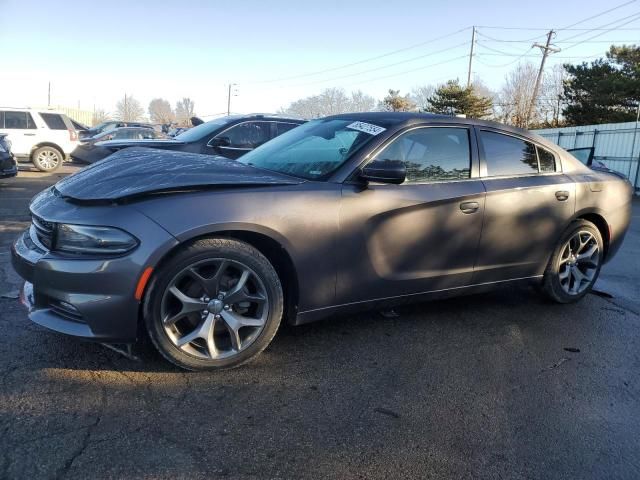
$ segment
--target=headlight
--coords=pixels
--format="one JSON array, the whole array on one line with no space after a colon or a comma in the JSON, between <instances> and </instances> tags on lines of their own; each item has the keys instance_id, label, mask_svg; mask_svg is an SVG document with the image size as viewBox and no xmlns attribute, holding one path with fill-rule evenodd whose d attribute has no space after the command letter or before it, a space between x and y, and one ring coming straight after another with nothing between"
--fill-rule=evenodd
<instances>
[{"instance_id":1,"label":"headlight","mask_svg":"<svg viewBox=\"0 0 640 480\"><path fill-rule=\"evenodd\" d=\"M127 232L113 227L91 226L64 224L58 224L56 234L54 250L70 253L118 254L127 252L138 246L138 240Z\"/></svg>"}]
</instances>

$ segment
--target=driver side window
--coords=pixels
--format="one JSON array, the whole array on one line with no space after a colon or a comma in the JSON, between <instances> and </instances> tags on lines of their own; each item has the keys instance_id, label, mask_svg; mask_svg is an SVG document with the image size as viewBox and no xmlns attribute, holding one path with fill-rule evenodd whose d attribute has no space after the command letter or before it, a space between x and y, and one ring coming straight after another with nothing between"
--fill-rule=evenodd
<instances>
[{"instance_id":1,"label":"driver side window","mask_svg":"<svg viewBox=\"0 0 640 480\"><path fill-rule=\"evenodd\" d=\"M469 132L467 128L451 127L425 127L412 130L397 138L376 156L375 160L401 160L405 164L407 172L406 183L421 183L439 181L452 181L470 178L470 169L471 161Z\"/></svg>"},{"instance_id":2,"label":"driver side window","mask_svg":"<svg viewBox=\"0 0 640 480\"><path fill-rule=\"evenodd\" d=\"M228 147L243 149L253 149L268 141L271 137L270 131L271 129L271 123L267 122L246 122L233 127L218 136L224 138L226 137L229 141Z\"/></svg>"}]
</instances>

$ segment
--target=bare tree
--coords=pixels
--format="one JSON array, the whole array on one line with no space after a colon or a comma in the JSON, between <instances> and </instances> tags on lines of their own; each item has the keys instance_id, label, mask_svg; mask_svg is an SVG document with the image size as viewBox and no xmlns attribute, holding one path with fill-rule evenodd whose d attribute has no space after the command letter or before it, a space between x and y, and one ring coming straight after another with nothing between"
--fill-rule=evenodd
<instances>
[{"instance_id":1,"label":"bare tree","mask_svg":"<svg viewBox=\"0 0 640 480\"><path fill-rule=\"evenodd\" d=\"M144 110L139 102L134 97L125 95L124 98L117 102L116 107L116 115L118 119L126 122L137 121L142 117Z\"/></svg>"},{"instance_id":2,"label":"bare tree","mask_svg":"<svg viewBox=\"0 0 640 480\"><path fill-rule=\"evenodd\" d=\"M105 121L109 120L109 115L105 111L101 109L96 109L98 110L94 110L92 117L92 126L95 126Z\"/></svg>"},{"instance_id":3,"label":"bare tree","mask_svg":"<svg viewBox=\"0 0 640 480\"><path fill-rule=\"evenodd\" d=\"M474 76L471 86L473 93L478 96L491 99L492 103L492 114L487 118L498 118L498 108L496 105L498 102L498 94L494 91L489 88L478 76Z\"/></svg>"},{"instance_id":4,"label":"bare tree","mask_svg":"<svg viewBox=\"0 0 640 480\"><path fill-rule=\"evenodd\" d=\"M149 115L152 122L163 124L168 124L174 121L175 115L170 103L166 100L161 98L155 98L151 100L148 109Z\"/></svg>"},{"instance_id":5,"label":"bare tree","mask_svg":"<svg viewBox=\"0 0 640 480\"><path fill-rule=\"evenodd\" d=\"M564 87L564 82L567 77L566 70L562 64L557 64L549 71L545 72L543 79L541 94L539 102L541 116L545 125L552 127L558 127L561 121L562 98Z\"/></svg>"},{"instance_id":6,"label":"bare tree","mask_svg":"<svg viewBox=\"0 0 640 480\"><path fill-rule=\"evenodd\" d=\"M297 116L303 118L317 118L330 115L358 111L371 111L375 106L375 100L374 98L359 91L352 92L350 96L341 88L329 88L318 94L294 101L288 107L280 109L280 113Z\"/></svg>"},{"instance_id":7,"label":"bare tree","mask_svg":"<svg viewBox=\"0 0 640 480\"><path fill-rule=\"evenodd\" d=\"M177 121L179 125L188 127L191 126L190 119L191 117L195 116L194 109L195 104L194 101L187 97L184 97L183 99L177 102L175 112L176 121Z\"/></svg>"},{"instance_id":8,"label":"bare tree","mask_svg":"<svg viewBox=\"0 0 640 480\"><path fill-rule=\"evenodd\" d=\"M376 103L375 98L362 92L361 90L351 92L351 97L349 101L349 111L354 112L366 112L374 110Z\"/></svg>"},{"instance_id":9,"label":"bare tree","mask_svg":"<svg viewBox=\"0 0 640 480\"><path fill-rule=\"evenodd\" d=\"M435 93L436 87L432 85L424 85L422 86L414 87L410 94L410 98L417 107L420 112L426 112L430 110L429 98Z\"/></svg>"},{"instance_id":10,"label":"bare tree","mask_svg":"<svg viewBox=\"0 0 640 480\"><path fill-rule=\"evenodd\" d=\"M502 122L521 127L527 127L527 113L532 97L537 74L536 67L531 63L519 63L516 68L507 74L504 85L498 95L499 118ZM531 123L537 123L541 117L537 108L533 110L530 120Z\"/></svg>"}]
</instances>

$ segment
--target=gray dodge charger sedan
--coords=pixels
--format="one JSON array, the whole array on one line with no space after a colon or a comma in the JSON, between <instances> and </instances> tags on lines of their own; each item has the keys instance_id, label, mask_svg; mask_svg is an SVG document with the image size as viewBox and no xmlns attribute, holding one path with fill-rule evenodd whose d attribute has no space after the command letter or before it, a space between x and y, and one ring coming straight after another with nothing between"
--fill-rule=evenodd
<instances>
[{"instance_id":1,"label":"gray dodge charger sedan","mask_svg":"<svg viewBox=\"0 0 640 480\"><path fill-rule=\"evenodd\" d=\"M556 145L526 131L488 122L423 114L381 113L345 114L312 121L286 133L235 161L217 157L140 148L124 150L63 180L36 196L30 205L32 225L13 245L13 266L26 281L22 297L32 321L56 331L101 342L133 343L145 328L158 350L169 360L188 370L235 367L255 357L271 342L282 320L296 325L344 312L477 292L515 281L537 282L554 302L576 302L591 290L602 266L618 251L629 224L632 190L628 181L612 173L592 171Z\"/></svg>"}]
</instances>

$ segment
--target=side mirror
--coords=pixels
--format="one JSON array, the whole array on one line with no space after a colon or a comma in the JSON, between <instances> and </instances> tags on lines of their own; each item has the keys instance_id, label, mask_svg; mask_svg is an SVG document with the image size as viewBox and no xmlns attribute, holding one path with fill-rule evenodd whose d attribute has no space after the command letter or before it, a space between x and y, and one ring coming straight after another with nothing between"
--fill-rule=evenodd
<instances>
[{"instance_id":1,"label":"side mirror","mask_svg":"<svg viewBox=\"0 0 640 480\"><path fill-rule=\"evenodd\" d=\"M406 178L406 168L404 162L397 160L374 160L365 166L362 170L360 177L368 181L393 184L402 184Z\"/></svg>"},{"instance_id":2,"label":"side mirror","mask_svg":"<svg viewBox=\"0 0 640 480\"><path fill-rule=\"evenodd\" d=\"M214 147L226 147L230 146L231 143L229 138L224 136L222 137L216 137L212 139L209 143L209 146Z\"/></svg>"}]
</instances>

